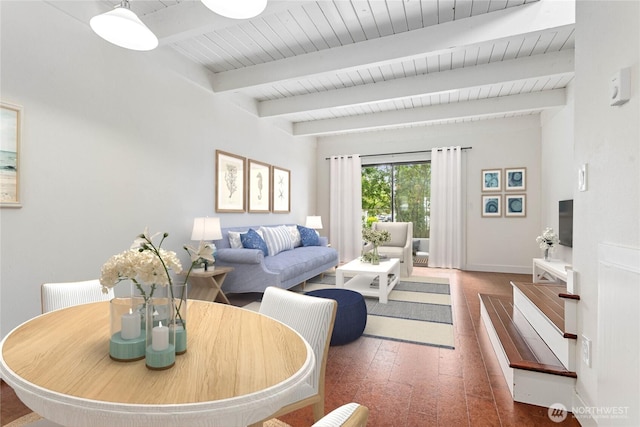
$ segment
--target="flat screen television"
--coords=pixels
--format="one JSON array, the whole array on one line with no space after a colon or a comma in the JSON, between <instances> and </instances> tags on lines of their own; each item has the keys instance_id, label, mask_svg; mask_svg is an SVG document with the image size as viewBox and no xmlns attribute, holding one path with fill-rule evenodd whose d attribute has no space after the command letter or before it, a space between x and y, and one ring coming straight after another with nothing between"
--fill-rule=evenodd
<instances>
[{"instance_id":1,"label":"flat screen television","mask_svg":"<svg viewBox=\"0 0 640 427\"><path fill-rule=\"evenodd\" d=\"M573 233L573 200L563 200L559 202L559 228L558 232L560 244L568 247L572 247Z\"/></svg>"}]
</instances>

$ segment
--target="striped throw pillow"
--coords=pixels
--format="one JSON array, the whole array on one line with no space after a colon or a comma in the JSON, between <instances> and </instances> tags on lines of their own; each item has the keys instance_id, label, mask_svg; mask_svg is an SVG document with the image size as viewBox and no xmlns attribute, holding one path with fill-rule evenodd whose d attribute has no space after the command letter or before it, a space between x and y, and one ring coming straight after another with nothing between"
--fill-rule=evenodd
<instances>
[{"instance_id":1,"label":"striped throw pillow","mask_svg":"<svg viewBox=\"0 0 640 427\"><path fill-rule=\"evenodd\" d=\"M260 227L260 228L268 249L268 255L273 256L283 251L294 249L291 234L286 226L278 226L276 227Z\"/></svg>"}]
</instances>

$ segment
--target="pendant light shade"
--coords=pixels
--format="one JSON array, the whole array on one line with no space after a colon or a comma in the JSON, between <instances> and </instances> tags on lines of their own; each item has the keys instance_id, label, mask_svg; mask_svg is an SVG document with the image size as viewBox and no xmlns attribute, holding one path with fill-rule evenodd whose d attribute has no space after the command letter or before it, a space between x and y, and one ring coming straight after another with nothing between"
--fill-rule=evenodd
<instances>
[{"instance_id":1,"label":"pendant light shade","mask_svg":"<svg viewBox=\"0 0 640 427\"><path fill-rule=\"evenodd\" d=\"M90 21L90 25L95 33L107 41L118 46L128 49L142 51L152 50L158 46L158 39L148 27L138 18L136 14L129 9L129 0L123 0L120 5L108 12L93 17Z\"/></svg>"},{"instance_id":2,"label":"pendant light shade","mask_svg":"<svg viewBox=\"0 0 640 427\"><path fill-rule=\"evenodd\" d=\"M205 6L214 12L222 16L235 19L248 19L256 16L263 12L267 4L267 0L201 0Z\"/></svg>"}]
</instances>

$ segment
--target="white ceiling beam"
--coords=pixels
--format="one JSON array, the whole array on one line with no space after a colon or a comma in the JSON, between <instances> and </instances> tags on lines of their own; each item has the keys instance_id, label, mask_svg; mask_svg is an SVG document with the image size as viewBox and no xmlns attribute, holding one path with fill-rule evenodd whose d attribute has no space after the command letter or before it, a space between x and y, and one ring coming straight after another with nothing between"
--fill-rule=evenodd
<instances>
[{"instance_id":1,"label":"white ceiling beam","mask_svg":"<svg viewBox=\"0 0 640 427\"><path fill-rule=\"evenodd\" d=\"M492 98L409 109L397 110L371 114L313 121L293 123L293 136L307 136L377 129L387 127L429 123L437 121L488 116L499 114L518 113L557 107L566 106L566 89L556 89L547 91Z\"/></svg>"},{"instance_id":2,"label":"white ceiling beam","mask_svg":"<svg viewBox=\"0 0 640 427\"><path fill-rule=\"evenodd\" d=\"M575 25L575 8L573 2L544 0L529 4L444 23L376 39L296 56L243 68L217 73L214 85L215 92L231 91L327 73L345 72L368 66L379 66L398 61L451 52L464 46L472 46L491 41L504 40L515 36L532 35L553 28L563 28Z\"/></svg>"},{"instance_id":3,"label":"white ceiling beam","mask_svg":"<svg viewBox=\"0 0 640 427\"><path fill-rule=\"evenodd\" d=\"M432 95L493 84L516 82L529 79L563 75L572 75L574 71L574 49L568 50L463 68L363 85L260 102L258 109L259 117L271 117L337 108L412 97Z\"/></svg>"}]
</instances>

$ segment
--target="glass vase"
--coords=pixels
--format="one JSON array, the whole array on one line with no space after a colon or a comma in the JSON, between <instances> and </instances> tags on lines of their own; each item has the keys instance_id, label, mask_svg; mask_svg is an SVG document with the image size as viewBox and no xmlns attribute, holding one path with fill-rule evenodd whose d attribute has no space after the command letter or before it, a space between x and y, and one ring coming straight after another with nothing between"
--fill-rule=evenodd
<instances>
[{"instance_id":1,"label":"glass vase","mask_svg":"<svg viewBox=\"0 0 640 427\"><path fill-rule=\"evenodd\" d=\"M147 368L155 370L161 370L171 368L175 363L175 327L171 328L175 321L175 315L174 300L170 295L171 290L169 286L155 286L153 292L153 296L147 299L146 310L146 338L145 361Z\"/></svg>"},{"instance_id":2,"label":"glass vase","mask_svg":"<svg viewBox=\"0 0 640 427\"><path fill-rule=\"evenodd\" d=\"M374 265L379 265L380 261L378 250L378 246L374 246L372 250L371 264Z\"/></svg>"},{"instance_id":3,"label":"glass vase","mask_svg":"<svg viewBox=\"0 0 640 427\"><path fill-rule=\"evenodd\" d=\"M549 248L545 248L544 251L544 261L549 261L550 259L550 250Z\"/></svg>"},{"instance_id":4,"label":"glass vase","mask_svg":"<svg viewBox=\"0 0 640 427\"><path fill-rule=\"evenodd\" d=\"M174 343L176 355L184 354L187 350L187 284L178 284L171 287L174 311L173 322L168 326L174 330Z\"/></svg>"},{"instance_id":5,"label":"glass vase","mask_svg":"<svg viewBox=\"0 0 640 427\"><path fill-rule=\"evenodd\" d=\"M111 359L124 362L140 360L145 357L145 328L143 312L144 312L144 299L132 296L127 297L119 297L113 298L110 302L110 333L109 354Z\"/></svg>"}]
</instances>

